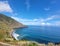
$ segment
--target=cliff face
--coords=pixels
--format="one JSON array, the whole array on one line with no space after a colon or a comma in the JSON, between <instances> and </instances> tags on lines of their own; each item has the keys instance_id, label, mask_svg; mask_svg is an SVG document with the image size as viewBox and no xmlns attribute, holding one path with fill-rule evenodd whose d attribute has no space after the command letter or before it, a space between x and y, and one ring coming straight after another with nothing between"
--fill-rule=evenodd
<instances>
[{"instance_id":1,"label":"cliff face","mask_svg":"<svg viewBox=\"0 0 60 46\"><path fill-rule=\"evenodd\" d=\"M1 22L7 25L11 28L14 28L23 27L24 25L18 22L10 17L6 16L2 14L0 14L0 22Z\"/></svg>"}]
</instances>

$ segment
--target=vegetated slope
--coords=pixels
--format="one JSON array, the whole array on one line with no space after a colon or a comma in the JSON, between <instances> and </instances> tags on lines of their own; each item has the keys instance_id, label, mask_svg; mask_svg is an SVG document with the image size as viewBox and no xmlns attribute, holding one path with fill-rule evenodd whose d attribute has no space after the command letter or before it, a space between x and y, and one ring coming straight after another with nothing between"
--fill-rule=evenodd
<instances>
[{"instance_id":1,"label":"vegetated slope","mask_svg":"<svg viewBox=\"0 0 60 46\"><path fill-rule=\"evenodd\" d=\"M5 14L0 14L0 41L3 41L7 39L5 38L11 38L11 37L10 33L13 28L25 27L24 26L24 25L18 22L10 17L3 15Z\"/></svg>"},{"instance_id":2,"label":"vegetated slope","mask_svg":"<svg viewBox=\"0 0 60 46\"><path fill-rule=\"evenodd\" d=\"M18 22L10 17L6 16L2 14L0 14L0 22L2 22L8 25L10 25L8 26L14 28L23 27L24 25Z\"/></svg>"}]
</instances>

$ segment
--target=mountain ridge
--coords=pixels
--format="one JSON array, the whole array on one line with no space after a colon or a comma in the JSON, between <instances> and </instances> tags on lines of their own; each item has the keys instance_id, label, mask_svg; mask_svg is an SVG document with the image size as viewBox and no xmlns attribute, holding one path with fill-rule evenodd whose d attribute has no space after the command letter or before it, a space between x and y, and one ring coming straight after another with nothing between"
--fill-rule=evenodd
<instances>
[{"instance_id":1,"label":"mountain ridge","mask_svg":"<svg viewBox=\"0 0 60 46\"><path fill-rule=\"evenodd\" d=\"M11 27L14 28L22 27L25 26L21 23L20 23L12 18L7 16L3 14L0 14L0 22L4 22L5 23Z\"/></svg>"},{"instance_id":2,"label":"mountain ridge","mask_svg":"<svg viewBox=\"0 0 60 46\"><path fill-rule=\"evenodd\" d=\"M12 33L15 27L16 28L21 28L22 26L22 28L26 26L24 25L21 23L20 23L12 18L7 16L3 14L0 14L0 41L8 41L8 39L14 39L11 34L12 34Z\"/></svg>"}]
</instances>

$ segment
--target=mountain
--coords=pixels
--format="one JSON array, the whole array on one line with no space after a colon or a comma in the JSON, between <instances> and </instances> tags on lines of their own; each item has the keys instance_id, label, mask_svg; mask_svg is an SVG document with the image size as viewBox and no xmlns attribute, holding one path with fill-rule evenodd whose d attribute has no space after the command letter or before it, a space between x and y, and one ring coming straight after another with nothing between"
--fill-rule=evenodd
<instances>
[{"instance_id":1,"label":"mountain","mask_svg":"<svg viewBox=\"0 0 60 46\"><path fill-rule=\"evenodd\" d=\"M0 22L2 22L8 25L10 26L8 27L14 28L23 27L24 25L18 22L10 17L7 16L3 14L0 14Z\"/></svg>"},{"instance_id":2,"label":"mountain","mask_svg":"<svg viewBox=\"0 0 60 46\"><path fill-rule=\"evenodd\" d=\"M24 25L15 20L10 17L7 16L3 14L0 14L0 41L3 41L7 39L5 38L12 38L10 34L11 32L12 34L12 30L15 28L25 27L24 26Z\"/></svg>"}]
</instances>

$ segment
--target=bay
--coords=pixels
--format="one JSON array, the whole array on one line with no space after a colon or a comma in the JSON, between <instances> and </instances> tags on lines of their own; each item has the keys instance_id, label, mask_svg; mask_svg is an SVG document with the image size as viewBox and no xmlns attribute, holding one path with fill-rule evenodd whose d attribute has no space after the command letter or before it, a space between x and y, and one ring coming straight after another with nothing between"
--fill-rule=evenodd
<instances>
[{"instance_id":1,"label":"bay","mask_svg":"<svg viewBox=\"0 0 60 46\"><path fill-rule=\"evenodd\" d=\"M41 43L49 43L47 42L59 43L60 41L60 27L52 26L36 26L28 25L27 27L23 28L19 28L15 29L15 33L19 35L17 38L20 40L25 39L25 40L34 41Z\"/></svg>"}]
</instances>

